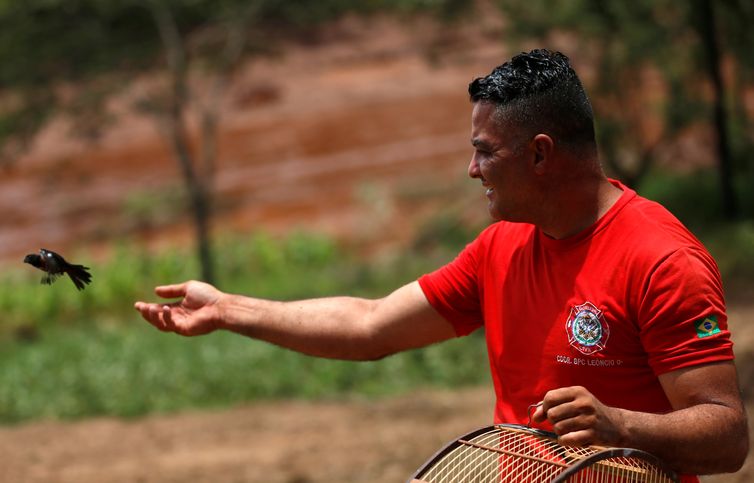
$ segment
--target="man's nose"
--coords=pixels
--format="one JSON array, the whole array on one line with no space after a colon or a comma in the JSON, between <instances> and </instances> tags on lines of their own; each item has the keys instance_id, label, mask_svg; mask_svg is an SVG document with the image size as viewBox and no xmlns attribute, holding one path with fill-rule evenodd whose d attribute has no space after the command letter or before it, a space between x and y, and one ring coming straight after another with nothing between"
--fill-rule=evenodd
<instances>
[{"instance_id":1,"label":"man's nose","mask_svg":"<svg viewBox=\"0 0 754 483\"><path fill-rule=\"evenodd\" d=\"M476 155L473 155L469 164L468 169L468 175L472 178L480 178L481 176L480 170L479 168L479 164L476 159Z\"/></svg>"}]
</instances>

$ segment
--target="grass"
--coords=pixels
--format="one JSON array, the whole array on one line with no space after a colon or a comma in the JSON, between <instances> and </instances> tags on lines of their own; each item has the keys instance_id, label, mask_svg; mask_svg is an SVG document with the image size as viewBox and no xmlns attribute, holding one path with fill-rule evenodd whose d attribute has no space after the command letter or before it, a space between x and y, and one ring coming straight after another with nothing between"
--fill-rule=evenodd
<instances>
[{"instance_id":1,"label":"grass","mask_svg":"<svg viewBox=\"0 0 754 483\"><path fill-rule=\"evenodd\" d=\"M226 333L217 333L201 338L183 339L173 335L160 333L135 320L133 325L108 329L94 328L88 331L55 329L50 331L43 342L25 345L7 343L1 344L0 397L0 421L8 423L41 418L79 418L100 415L127 417L199 407L224 407L253 400L279 398L330 398L356 394L371 397L388 395L427 385L456 386L481 383L489 380L483 338L474 336L368 363L358 363L310 358L279 348Z\"/></svg>"},{"instance_id":2,"label":"grass","mask_svg":"<svg viewBox=\"0 0 754 483\"><path fill-rule=\"evenodd\" d=\"M103 415L126 417L200 407L223 407L259 399L284 398L330 398L356 395L377 397L429 385L454 386L487 382L489 373L483 338L478 335L368 363L320 360L225 332L189 339L159 332L142 320L131 306L135 299L153 300L152 285L190 278L196 271L191 253L172 251L155 254L121 246L107 263L93 267L93 284L80 294L67 279L48 287L38 284L39 273L24 266L0 278L0 307L4 316L0 324L0 423L15 423L39 418L72 419ZM278 299L291 299L345 293L368 296L380 296L442 263L433 257L405 256L368 264L339 249L330 239L299 233L280 240L264 234L228 237L218 245L218 272L224 274L220 284L225 290Z\"/></svg>"}]
</instances>

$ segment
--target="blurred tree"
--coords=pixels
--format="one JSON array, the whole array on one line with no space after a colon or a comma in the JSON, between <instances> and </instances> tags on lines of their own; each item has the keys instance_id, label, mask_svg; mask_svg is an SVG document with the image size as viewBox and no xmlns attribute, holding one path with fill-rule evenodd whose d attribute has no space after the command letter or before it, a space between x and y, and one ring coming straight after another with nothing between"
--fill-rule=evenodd
<instances>
[{"instance_id":1,"label":"blurred tree","mask_svg":"<svg viewBox=\"0 0 754 483\"><path fill-rule=\"evenodd\" d=\"M465 6L462 0L372 0L365 2L337 0L26 0L0 0L0 126L0 166L7 165L24 151L42 126L53 116L64 116L70 121L75 135L95 140L112 120L103 105L108 98L128 85L127 80L143 72L164 76L167 87L155 90L138 102L138 109L157 119L175 155L187 189L196 230L197 249L204 281L214 281L210 231L221 100L236 68L246 55L268 52L285 37L301 39L311 35L317 26L347 13L366 14L379 11L410 13L425 11L447 18L456 15ZM199 127L195 133L189 129L193 119ZM201 77L200 82L191 82L194 75Z\"/></svg>"},{"instance_id":2,"label":"blurred tree","mask_svg":"<svg viewBox=\"0 0 754 483\"><path fill-rule=\"evenodd\" d=\"M739 209L733 177L735 173L729 129L730 116L727 107L732 101L722 73L723 62L728 58L734 59L739 83L752 72L752 34L747 27L754 19L754 7L746 0L675 2L668 0L637 0L630 2L591 0L574 0L567 2L551 2L539 0L497 0L497 4L509 20L507 32L520 41L534 38L558 45L569 45L568 51L584 51L584 56L594 62L595 70L586 74L597 116L598 139L608 167L630 185L638 185L650 169L661 142L676 138L685 128L701 119L710 121L716 133L723 216L730 218L737 216ZM746 109L738 109L738 125L746 122ZM707 103L703 91L708 84L712 86L712 99ZM652 129L651 118L661 119L660 129ZM749 159L740 155L739 169Z\"/></svg>"},{"instance_id":3,"label":"blurred tree","mask_svg":"<svg viewBox=\"0 0 754 483\"><path fill-rule=\"evenodd\" d=\"M44 123L56 112L84 124L77 124L77 134L96 138L106 119L101 108L104 98L121 84L105 73L117 69L125 74L144 67L157 40L150 27L148 14L132 7L112 7L108 2L52 0L31 0L23 2L0 0L0 58L3 66L0 70L0 164L8 164L24 150ZM99 75L99 80L84 91L73 89L74 84Z\"/></svg>"},{"instance_id":4,"label":"blurred tree","mask_svg":"<svg viewBox=\"0 0 754 483\"><path fill-rule=\"evenodd\" d=\"M710 0L696 0L691 3L691 23L700 38L702 46L701 53L702 63L713 86L714 123L717 135L717 152L723 212L727 218L736 218L739 214L738 199L733 181L733 167L728 128L728 114L725 102L726 90L724 83L722 71L722 58L718 38L718 30L716 18L716 11Z\"/></svg>"},{"instance_id":5,"label":"blurred tree","mask_svg":"<svg viewBox=\"0 0 754 483\"><path fill-rule=\"evenodd\" d=\"M187 186L196 229L197 248L203 280L213 281L214 275L210 237L211 198L220 103L219 99L243 53L247 22L261 2L235 2L231 0L217 0L213 2L152 0L148 2L89 0L25 1L0 3L0 48L5 67L0 75L0 143L0 159L7 163L24 150L41 126L54 114L67 116L72 122L75 134L96 138L107 124L107 113L103 106L104 101L139 71L154 70L160 66L154 52L163 52L167 62L166 75L171 79L168 92L155 93L150 102L142 102L139 107L162 121ZM214 83L203 98L190 90L188 79L192 59L201 62L206 77L214 77ZM198 135L201 151L197 155L193 151L187 126L190 102L199 106L200 129ZM188 39L194 37L196 32L211 34L202 49L188 49ZM219 51L209 50L220 45Z\"/></svg>"},{"instance_id":6,"label":"blurred tree","mask_svg":"<svg viewBox=\"0 0 754 483\"><path fill-rule=\"evenodd\" d=\"M181 170L191 203L197 243L197 251L203 280L213 283L215 279L213 255L210 232L217 147L222 99L234 72L242 60L248 37L248 27L263 5L263 1L215 0L213 14L208 14L206 24L195 26L193 37L181 32L177 19L180 9L164 0L150 0L147 5L158 31L166 61L169 81L169 93L161 93L140 103L141 109L157 116L164 124L165 130ZM194 152L188 127L191 104L198 106L199 131L197 135L200 148L198 153ZM203 91L192 89L189 79L192 69L192 61L200 65L205 82L210 81L209 88Z\"/></svg>"}]
</instances>

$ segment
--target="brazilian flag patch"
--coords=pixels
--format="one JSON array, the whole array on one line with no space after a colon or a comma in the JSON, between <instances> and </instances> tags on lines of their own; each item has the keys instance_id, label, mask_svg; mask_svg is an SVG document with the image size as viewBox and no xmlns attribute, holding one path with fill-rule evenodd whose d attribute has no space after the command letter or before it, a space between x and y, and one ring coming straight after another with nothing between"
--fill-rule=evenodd
<instances>
[{"instance_id":1,"label":"brazilian flag patch","mask_svg":"<svg viewBox=\"0 0 754 483\"><path fill-rule=\"evenodd\" d=\"M707 317L696 322L695 325L697 335L699 338L703 338L708 337L721 332L716 315L711 315Z\"/></svg>"}]
</instances>

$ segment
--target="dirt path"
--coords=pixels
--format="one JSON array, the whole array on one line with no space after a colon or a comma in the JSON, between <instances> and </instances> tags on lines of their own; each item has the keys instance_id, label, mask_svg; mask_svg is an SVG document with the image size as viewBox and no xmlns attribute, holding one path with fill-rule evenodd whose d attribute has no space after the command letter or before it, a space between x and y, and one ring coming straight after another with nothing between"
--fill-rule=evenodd
<instances>
[{"instance_id":1,"label":"dirt path","mask_svg":"<svg viewBox=\"0 0 754 483\"><path fill-rule=\"evenodd\" d=\"M46 422L0 430L0 481L24 483L72 483L265 482L269 483L340 482L402 482L426 459L447 441L476 427L489 424L492 402L490 388L474 388L454 392L440 391L423 391L389 400L312 403L290 402L256 404L226 411L159 416L133 421L98 419L74 423Z\"/></svg>"},{"instance_id":2,"label":"dirt path","mask_svg":"<svg viewBox=\"0 0 754 483\"><path fill-rule=\"evenodd\" d=\"M487 425L491 417L492 393L488 387L451 391L428 390L381 401L297 402L260 403L225 411L188 413L130 421L101 419L70 423L44 422L0 430L0 481L18 483L315 483L351 482L392 483L405 481L424 461L449 440L479 426ZM739 474L705 478L706 483L742 483L754 481L754 465L750 460Z\"/></svg>"}]
</instances>

